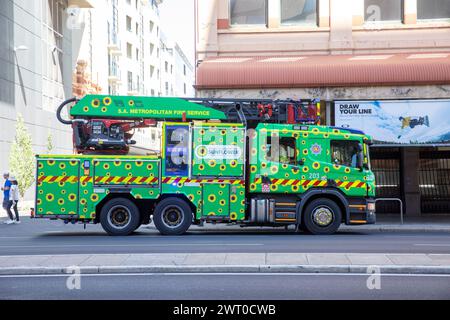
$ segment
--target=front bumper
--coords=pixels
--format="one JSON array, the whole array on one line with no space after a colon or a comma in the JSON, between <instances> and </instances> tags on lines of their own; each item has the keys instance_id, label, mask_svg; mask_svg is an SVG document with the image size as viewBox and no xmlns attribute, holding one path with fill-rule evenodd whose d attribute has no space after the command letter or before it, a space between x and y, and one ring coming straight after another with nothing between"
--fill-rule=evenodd
<instances>
[{"instance_id":1,"label":"front bumper","mask_svg":"<svg viewBox=\"0 0 450 320\"><path fill-rule=\"evenodd\" d=\"M349 204L349 216L346 222L347 225L355 225L374 224L376 223L375 200L373 199L363 199L365 200L360 200L356 202Z\"/></svg>"}]
</instances>

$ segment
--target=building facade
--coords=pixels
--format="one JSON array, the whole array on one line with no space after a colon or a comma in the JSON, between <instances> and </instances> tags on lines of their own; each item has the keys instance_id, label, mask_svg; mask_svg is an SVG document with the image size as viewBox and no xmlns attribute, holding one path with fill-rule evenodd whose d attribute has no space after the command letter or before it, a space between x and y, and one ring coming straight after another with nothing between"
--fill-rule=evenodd
<instances>
[{"instance_id":1,"label":"building facade","mask_svg":"<svg viewBox=\"0 0 450 320\"><path fill-rule=\"evenodd\" d=\"M445 107L440 112L448 115L450 107L450 61L450 1L444 0L196 0L196 94L201 97L220 97L294 99L321 99L326 124L339 125L339 106L354 105L362 101L376 103L389 100L405 110L407 114L396 119L412 119L415 114L408 114L412 101L421 100L425 110L428 102L443 102ZM387 143L375 145L372 151L372 161L379 183L377 189L378 197L401 198L406 204L407 214L450 213L450 150L447 143L415 143L411 140L407 143ZM395 204L381 203L379 208L381 212L399 212Z\"/></svg>"},{"instance_id":2,"label":"building facade","mask_svg":"<svg viewBox=\"0 0 450 320\"><path fill-rule=\"evenodd\" d=\"M95 2L95 7L80 13L80 26L76 35L80 42L79 51L73 53L77 58L76 67L74 74L73 90L75 95L80 97L90 93L117 95L152 96L185 96L190 93L193 97L194 78L192 65L188 61L179 45L171 41L162 33L159 12L159 6L164 2L161 0L100 0ZM134 137L139 147L133 147L132 153L144 154L159 150L160 136L160 128L137 129ZM186 88L186 93L178 88Z\"/></svg>"},{"instance_id":3,"label":"building facade","mask_svg":"<svg viewBox=\"0 0 450 320\"><path fill-rule=\"evenodd\" d=\"M0 167L3 172L8 170L10 148L15 136L16 121L18 114L23 115L26 126L32 138L32 145L35 153L47 153L47 140L51 137L53 148L52 152L59 153L72 153L72 137L70 128L59 124L55 119L55 111L59 103L72 96L72 31L70 23L70 17L67 13L67 8L71 5L75 4L82 10L90 5L89 1L43 0L36 1L16 0L5 0L0 2L0 29L2 33L0 40L0 122L3 132L0 142ZM32 190L27 195L27 200L32 198Z\"/></svg>"}]
</instances>

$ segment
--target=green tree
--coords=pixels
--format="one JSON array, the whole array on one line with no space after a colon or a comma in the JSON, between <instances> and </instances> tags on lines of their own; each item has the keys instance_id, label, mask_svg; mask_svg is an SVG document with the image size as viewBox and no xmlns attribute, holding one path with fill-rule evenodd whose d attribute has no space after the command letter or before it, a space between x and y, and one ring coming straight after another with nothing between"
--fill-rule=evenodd
<instances>
[{"instance_id":1,"label":"green tree","mask_svg":"<svg viewBox=\"0 0 450 320\"><path fill-rule=\"evenodd\" d=\"M34 182L35 164L35 156L32 149L32 139L25 125L24 120L22 115L18 113L17 117L15 138L11 147L9 160L10 170L13 175L15 175L19 185L19 191L22 197L24 197L25 192L29 189Z\"/></svg>"},{"instance_id":2,"label":"green tree","mask_svg":"<svg viewBox=\"0 0 450 320\"><path fill-rule=\"evenodd\" d=\"M47 139L47 144L46 148L47 150L47 154L51 154L51 152L52 152L54 148L53 143L53 137L51 133L49 133Z\"/></svg>"}]
</instances>

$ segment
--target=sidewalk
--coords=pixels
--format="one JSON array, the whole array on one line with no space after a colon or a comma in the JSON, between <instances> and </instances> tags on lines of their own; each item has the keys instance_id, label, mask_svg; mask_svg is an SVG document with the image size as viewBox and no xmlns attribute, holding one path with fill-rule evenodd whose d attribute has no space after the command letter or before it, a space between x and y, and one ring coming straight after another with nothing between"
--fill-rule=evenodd
<instances>
[{"instance_id":1,"label":"sidewalk","mask_svg":"<svg viewBox=\"0 0 450 320\"><path fill-rule=\"evenodd\" d=\"M354 253L350 254L340 253L188 253L184 254L150 254L62 255L25 256L0 256L0 275L11 275L64 274L73 273L73 267L78 267L81 273L88 274L135 273L266 273L270 272L289 273L368 273L368 266L377 266L382 274L397 274L401 273L416 274L450 274L450 254L366 254Z\"/></svg>"}]
</instances>

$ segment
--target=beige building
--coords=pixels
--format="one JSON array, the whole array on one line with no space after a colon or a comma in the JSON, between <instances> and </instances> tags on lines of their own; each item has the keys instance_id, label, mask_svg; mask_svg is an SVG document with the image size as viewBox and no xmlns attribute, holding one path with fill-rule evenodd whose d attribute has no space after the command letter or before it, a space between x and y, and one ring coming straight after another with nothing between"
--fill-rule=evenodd
<instances>
[{"instance_id":1,"label":"beige building","mask_svg":"<svg viewBox=\"0 0 450 320\"><path fill-rule=\"evenodd\" d=\"M450 1L445 0L238 0L197 0L197 51L197 88L201 96L213 95L228 96L238 95L251 97L272 95L278 98L310 97L323 99L400 98L425 98L450 97L450 91L448 71L450 47ZM391 60L402 57L399 53L409 54L399 69L404 75L404 79L383 79L396 85L379 86L380 82L369 75L363 86L354 85L350 88L331 82L326 71L322 73L322 81L308 85L307 77L299 75L303 80L296 86L297 78L283 80L283 75L277 75L277 70L284 68L294 68L311 78L319 76L309 68L316 63L323 65L329 62L337 62L329 56L336 56L341 66L350 60L367 68L386 64L392 70ZM443 85L433 86L417 82L421 78L409 80L407 76L418 76L414 72L410 75L402 69L406 65L413 69L419 64L432 63L445 64L447 75L436 75ZM222 67L233 73L227 76L228 82L207 70L217 70ZM239 79L242 66L252 74L238 82L241 87L236 86L235 77ZM256 83L261 76L265 76L264 83ZM228 84L233 84L235 91L227 90ZM340 79L340 83L348 82L352 79ZM351 66L344 66L345 71L351 71ZM328 56L324 59L315 60L320 56ZM233 59L216 59L224 57L233 57ZM254 69L263 64L263 68ZM434 79L425 79L430 83Z\"/></svg>"},{"instance_id":2,"label":"beige building","mask_svg":"<svg viewBox=\"0 0 450 320\"><path fill-rule=\"evenodd\" d=\"M198 97L297 99L321 99L327 125L339 125L336 115L339 102L392 100L401 108L407 108L412 99L424 99L423 104L439 101L449 108L440 112L450 115L450 101L437 99L450 99L450 0L196 0L196 88ZM450 144L415 144L411 142L402 145L395 143L374 147L372 151L373 168L377 175L378 187L377 192L380 197L399 198L406 202L407 214L450 212ZM380 211L399 212L396 204L380 204ZM429 122L416 120L422 127ZM397 116L396 121L404 118Z\"/></svg>"}]
</instances>

